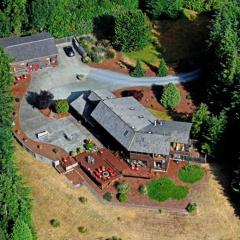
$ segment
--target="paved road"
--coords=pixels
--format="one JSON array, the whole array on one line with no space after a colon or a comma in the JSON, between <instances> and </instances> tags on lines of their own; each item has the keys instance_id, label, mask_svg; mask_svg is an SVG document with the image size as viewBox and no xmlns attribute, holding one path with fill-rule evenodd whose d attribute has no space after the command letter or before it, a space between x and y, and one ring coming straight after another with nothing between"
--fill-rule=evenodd
<instances>
[{"instance_id":1,"label":"paved road","mask_svg":"<svg viewBox=\"0 0 240 240\"><path fill-rule=\"evenodd\" d=\"M68 58L63 51L62 46L58 47L59 53L59 63L58 67L45 69L33 74L31 86L29 86L28 93L31 92L35 93L41 90L50 90L54 95L55 99L67 98L71 101L78 97L82 91L92 89L106 89L111 90L131 86L150 86L154 84L164 85L170 82L177 83L182 83L194 80L198 78L199 70L188 73L179 74L175 76L169 76L161 78L155 77L134 78L127 75L106 70L91 68L86 65L81 63L81 58L77 55L72 58ZM21 104L20 111L20 116L21 126L24 132L32 139L36 140L36 133L47 129L51 135L43 141L51 143L56 143L68 151L76 147L71 141L66 140L63 133L65 132L69 132L69 128L75 129L78 133L75 137L79 143L83 141L83 137L92 135L87 130L82 127L71 117L58 121L44 117L40 112L29 104L26 98L24 98ZM76 75L81 73L86 76L85 81L77 80Z\"/></svg>"}]
</instances>

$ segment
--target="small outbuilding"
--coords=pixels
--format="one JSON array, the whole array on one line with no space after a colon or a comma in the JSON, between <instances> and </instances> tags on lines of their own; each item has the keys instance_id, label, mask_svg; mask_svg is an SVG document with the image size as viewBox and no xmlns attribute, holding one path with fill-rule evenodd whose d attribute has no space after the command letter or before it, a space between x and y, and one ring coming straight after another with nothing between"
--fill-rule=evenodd
<instances>
[{"instance_id":1,"label":"small outbuilding","mask_svg":"<svg viewBox=\"0 0 240 240\"><path fill-rule=\"evenodd\" d=\"M0 38L0 46L4 48L5 52L13 58L12 67L12 72L16 75L20 75L27 72L37 71L42 68L50 66L56 66L57 60L58 51L55 44L55 41L51 34L46 32L42 32L28 36L20 37L14 37Z\"/></svg>"}]
</instances>

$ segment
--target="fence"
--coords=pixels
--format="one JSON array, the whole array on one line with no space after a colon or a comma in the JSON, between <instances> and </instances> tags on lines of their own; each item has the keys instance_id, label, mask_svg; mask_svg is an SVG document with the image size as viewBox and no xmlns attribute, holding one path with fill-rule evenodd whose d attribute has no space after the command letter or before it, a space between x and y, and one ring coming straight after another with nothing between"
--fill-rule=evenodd
<instances>
[{"instance_id":1,"label":"fence","mask_svg":"<svg viewBox=\"0 0 240 240\"><path fill-rule=\"evenodd\" d=\"M52 165L53 164L53 160L50 159L34 152L27 146L15 136L14 136L18 143L28 152L34 157L38 160L43 162L49 165Z\"/></svg>"}]
</instances>

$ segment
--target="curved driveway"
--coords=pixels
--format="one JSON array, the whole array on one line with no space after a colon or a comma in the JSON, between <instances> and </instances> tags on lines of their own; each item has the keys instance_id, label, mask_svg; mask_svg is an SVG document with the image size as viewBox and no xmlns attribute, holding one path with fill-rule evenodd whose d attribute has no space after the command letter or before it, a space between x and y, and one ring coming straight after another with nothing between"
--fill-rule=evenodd
<instances>
[{"instance_id":1,"label":"curved driveway","mask_svg":"<svg viewBox=\"0 0 240 240\"><path fill-rule=\"evenodd\" d=\"M197 79L199 74L199 70L188 73L184 73L173 76L161 77L163 78L155 77L151 77L135 78L119 73L106 70L91 68L86 65L81 63L79 55L72 58L67 58L61 47L58 47L59 53L59 65L55 68L48 68L32 74L32 82L27 92L38 92L41 90L50 90L54 95L55 99L60 99L67 98L71 101L78 97L83 90L105 89L112 90L125 87L134 86L150 86L154 84L160 85L164 85L170 82L175 83L185 83ZM83 142L82 136L90 134L71 117L58 121L44 117L38 110L34 108L27 102L26 96L21 103L20 112L20 118L22 130L32 139L36 140L35 134L46 129L51 133L48 139L42 141L53 143L53 144L60 139L62 140L55 145L59 145L69 151L74 146L73 142L67 142L63 135L64 131L63 126L66 126L65 132L69 132L69 129L75 129L75 132L79 131L79 135L74 137L75 141ZM86 76L86 80L77 80L76 74L82 74Z\"/></svg>"}]
</instances>

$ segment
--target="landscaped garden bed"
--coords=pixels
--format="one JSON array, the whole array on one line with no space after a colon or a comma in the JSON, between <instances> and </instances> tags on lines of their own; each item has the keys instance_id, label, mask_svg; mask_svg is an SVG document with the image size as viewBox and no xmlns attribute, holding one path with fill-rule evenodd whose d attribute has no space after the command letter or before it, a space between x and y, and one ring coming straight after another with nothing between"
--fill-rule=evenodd
<instances>
[{"instance_id":1,"label":"landscaped garden bed","mask_svg":"<svg viewBox=\"0 0 240 240\"><path fill-rule=\"evenodd\" d=\"M200 166L196 165L187 165L185 166L179 170L178 176L181 181L188 183L194 183L202 179L204 175L204 171L203 170Z\"/></svg>"},{"instance_id":2,"label":"landscaped garden bed","mask_svg":"<svg viewBox=\"0 0 240 240\"><path fill-rule=\"evenodd\" d=\"M179 186L174 183L171 179L167 178L159 178L161 179L152 180L147 184L148 194L148 195L150 198L161 202L169 199L176 200L184 199L188 195L189 191L188 187L186 186Z\"/></svg>"}]
</instances>

